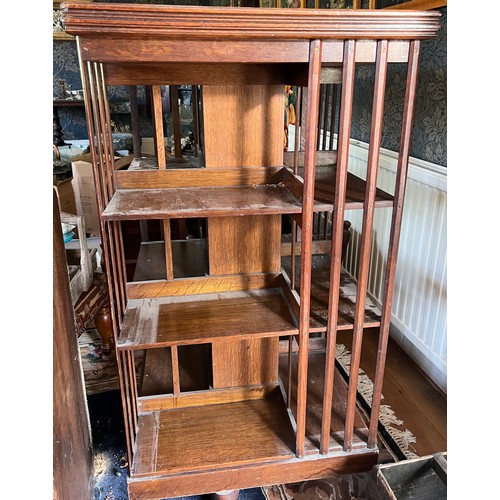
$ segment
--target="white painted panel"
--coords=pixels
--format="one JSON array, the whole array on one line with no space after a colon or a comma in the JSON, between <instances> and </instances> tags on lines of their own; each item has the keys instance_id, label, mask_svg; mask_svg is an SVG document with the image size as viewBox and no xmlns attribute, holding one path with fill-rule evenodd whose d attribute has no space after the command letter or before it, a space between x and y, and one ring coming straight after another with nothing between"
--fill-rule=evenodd
<instances>
[{"instance_id":1,"label":"white painted panel","mask_svg":"<svg viewBox=\"0 0 500 500\"><path fill-rule=\"evenodd\" d=\"M391 334L433 380L446 392L447 366L447 279L447 195L446 168L415 159L410 159L393 301ZM368 289L373 299L380 304L382 297L388 244L390 232L392 209L377 209L374 221L371 261ZM346 270L356 278L358 265L358 255L362 222L362 211L346 211L345 218L352 222L352 236L345 262ZM381 149L377 186L393 194L395 184L397 165L397 153ZM349 171L365 179L367 155L367 144L352 140L350 145Z\"/></svg>"}]
</instances>

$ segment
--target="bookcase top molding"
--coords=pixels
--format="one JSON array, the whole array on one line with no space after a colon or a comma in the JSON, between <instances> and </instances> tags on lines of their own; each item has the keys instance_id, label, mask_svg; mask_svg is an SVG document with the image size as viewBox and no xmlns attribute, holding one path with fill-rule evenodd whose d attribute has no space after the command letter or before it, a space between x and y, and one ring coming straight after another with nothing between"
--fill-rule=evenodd
<instances>
[{"instance_id":1,"label":"bookcase top molding","mask_svg":"<svg viewBox=\"0 0 500 500\"><path fill-rule=\"evenodd\" d=\"M295 9L174 6L143 4L65 3L60 4L66 33L77 36L110 36L127 37L146 36L158 38L171 38L221 40L266 39L270 40L339 39L377 39L400 40L433 38L439 28L440 13L435 11L401 11L334 9Z\"/></svg>"}]
</instances>

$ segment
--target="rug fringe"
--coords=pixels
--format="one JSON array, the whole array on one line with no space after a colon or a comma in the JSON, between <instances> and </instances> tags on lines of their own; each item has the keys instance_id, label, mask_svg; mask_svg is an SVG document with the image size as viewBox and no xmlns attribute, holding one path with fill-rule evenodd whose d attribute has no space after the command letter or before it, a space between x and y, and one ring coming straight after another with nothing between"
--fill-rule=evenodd
<instances>
[{"instance_id":1,"label":"rug fringe","mask_svg":"<svg viewBox=\"0 0 500 500\"><path fill-rule=\"evenodd\" d=\"M405 423L397 418L390 405L380 405L379 418L380 422L397 445L406 458L417 458L418 456L410 449L411 443L416 443L416 438L409 429L399 429L393 426L400 426ZM371 407L373 391L373 382L360 367L358 373L358 385L357 390L366 403ZM337 344L336 349L335 358L349 376L350 375L351 361L351 354L344 344ZM385 399L382 394L381 400Z\"/></svg>"}]
</instances>

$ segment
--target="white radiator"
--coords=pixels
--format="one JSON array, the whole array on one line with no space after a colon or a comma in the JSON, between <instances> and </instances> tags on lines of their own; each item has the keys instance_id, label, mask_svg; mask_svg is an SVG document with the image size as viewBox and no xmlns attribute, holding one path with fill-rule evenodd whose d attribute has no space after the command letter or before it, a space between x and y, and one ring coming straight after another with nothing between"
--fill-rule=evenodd
<instances>
[{"instance_id":1,"label":"white radiator","mask_svg":"<svg viewBox=\"0 0 500 500\"><path fill-rule=\"evenodd\" d=\"M410 158L399 250L391 320L391 335L441 389L447 392L447 168L416 159ZM389 238L392 208L376 209L372 244L370 273L368 287L371 296L379 305L382 297L386 263L386 255ZM353 276L357 276L358 257L362 222L362 211L346 211L345 219L352 222L352 231L345 261L346 270ZM394 192L397 162L397 153L381 149L377 186L390 193ZM368 145L359 141L351 140L348 170L365 179Z\"/></svg>"}]
</instances>

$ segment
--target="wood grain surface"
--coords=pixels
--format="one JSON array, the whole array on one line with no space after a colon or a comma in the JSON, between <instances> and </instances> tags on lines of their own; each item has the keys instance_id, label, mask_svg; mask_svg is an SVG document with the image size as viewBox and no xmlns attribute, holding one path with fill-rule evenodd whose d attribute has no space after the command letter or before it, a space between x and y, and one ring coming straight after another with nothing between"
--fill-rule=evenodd
<instances>
[{"instance_id":1,"label":"wood grain surface","mask_svg":"<svg viewBox=\"0 0 500 500\"><path fill-rule=\"evenodd\" d=\"M186 297L184 301L167 303L154 299L130 301L123 320L121 334L117 345L118 349L134 349L175 345L184 345L216 341L224 338L228 340L297 334L296 322L281 291L272 289L237 295L231 294L219 295L207 300L198 300L194 297Z\"/></svg>"}]
</instances>

